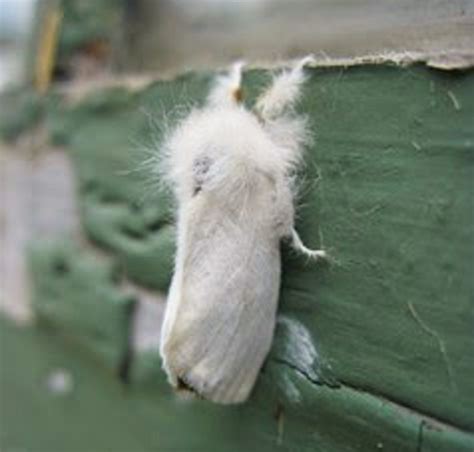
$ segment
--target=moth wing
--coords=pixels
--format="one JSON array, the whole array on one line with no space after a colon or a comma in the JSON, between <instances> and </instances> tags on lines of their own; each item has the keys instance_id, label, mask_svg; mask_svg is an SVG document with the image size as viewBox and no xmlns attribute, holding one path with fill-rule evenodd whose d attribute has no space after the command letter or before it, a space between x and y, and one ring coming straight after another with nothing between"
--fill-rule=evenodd
<instances>
[{"instance_id":1,"label":"moth wing","mask_svg":"<svg viewBox=\"0 0 474 452\"><path fill-rule=\"evenodd\" d=\"M210 205L209 199L203 198L186 212L189 217L182 222L181 241L182 247L178 251L175 273L170 292L163 330L161 350L165 368L172 383L176 385L182 382L206 398L220 403L234 403L243 401L248 397L272 342L280 281L280 255L278 242L268 230L257 222L249 221L245 215L236 215Z\"/></svg>"}]
</instances>

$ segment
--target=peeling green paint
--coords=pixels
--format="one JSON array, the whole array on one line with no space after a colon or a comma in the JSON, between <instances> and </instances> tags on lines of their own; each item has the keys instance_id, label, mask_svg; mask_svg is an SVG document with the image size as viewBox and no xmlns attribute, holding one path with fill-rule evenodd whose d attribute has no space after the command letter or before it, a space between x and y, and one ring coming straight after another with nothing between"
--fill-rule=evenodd
<instances>
[{"instance_id":1,"label":"peeling green paint","mask_svg":"<svg viewBox=\"0 0 474 452\"><path fill-rule=\"evenodd\" d=\"M208 444L201 435L212 434L207 426L219 421L222 427L222 450L244 442L265 450L280 444L283 450L446 450L473 450L474 407L474 337L472 333L474 249L473 245L474 115L474 71L443 72L420 66L369 65L360 67L312 69L299 110L307 114L316 138L308 152L297 226L309 246L325 246L332 258L330 265L314 265L292 254L285 244L280 312L302 325L316 345L322 361L332 368L331 376L341 387L316 384L297 360L269 359L248 406L223 410L202 402L178 402L165 383L157 355L135 356L131 367L132 401L140 419L153 418L153 424L143 420L142 432L170 431L161 447L204 447ZM154 289L166 290L172 270L173 241L170 200L149 187L150 175L139 166L147 157L143 149L160 138L160 127L155 131L143 109L159 119L164 111L176 112L176 105L203 101L210 76L192 74L167 82L159 82L136 94L116 89L90 98L78 106L48 112L47 122L54 129L53 137L67 145L78 175L83 224L90 238L110 251L131 278ZM266 71L248 71L244 87L250 103L269 76ZM193 425L188 442L172 431L177 416L181 425ZM278 335L271 356L277 356L289 344ZM284 394L289 386L300 394L297 402Z\"/></svg>"}]
</instances>

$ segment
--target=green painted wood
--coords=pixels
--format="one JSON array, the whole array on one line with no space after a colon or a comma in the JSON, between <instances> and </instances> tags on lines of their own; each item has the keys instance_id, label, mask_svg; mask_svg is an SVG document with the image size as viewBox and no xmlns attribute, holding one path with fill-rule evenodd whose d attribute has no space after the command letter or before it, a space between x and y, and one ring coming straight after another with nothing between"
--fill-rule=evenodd
<instances>
[{"instance_id":1,"label":"green painted wood","mask_svg":"<svg viewBox=\"0 0 474 452\"><path fill-rule=\"evenodd\" d=\"M130 296L123 294L117 286L119 276L116 268L110 260L100 259L96 256L86 252L66 241L38 243L31 247L30 258L30 267L34 290L32 291L33 307L39 321L45 323L57 330L64 340L77 344L96 356L101 364L117 373L121 372L126 362L129 346L130 322L134 300Z\"/></svg>"},{"instance_id":2,"label":"green painted wood","mask_svg":"<svg viewBox=\"0 0 474 452\"><path fill-rule=\"evenodd\" d=\"M420 427L418 415L372 396L349 389L317 389L305 379L292 374L292 378L305 396L305 409L298 405L282 407L275 397L272 376L266 371L251 402L240 406L224 407L198 400L178 400L160 375L151 383L136 387L125 386L99 370L89 356L78 352L73 353L61 337L51 331L18 329L0 319L0 395L2 402L2 417L0 425L0 446L2 450L53 451L59 450L96 451L110 450L127 452L204 450L209 451L338 451L371 450L395 451L406 450L441 451L471 451L474 444L473 437L450 427L428 421ZM48 377L59 368L71 374L73 384L72 391L64 394L53 394L47 387Z\"/></svg>"},{"instance_id":3,"label":"green painted wood","mask_svg":"<svg viewBox=\"0 0 474 452\"><path fill-rule=\"evenodd\" d=\"M303 111L315 106L311 121L318 136L311 159L317 165L321 179L304 200L310 207L301 211L300 231L309 243L315 245L319 236L324 238L324 245L338 262L324 272L293 259L285 261L281 309L300 319L321 343L339 379L347 384L377 394L471 430L474 426L474 370L474 336L472 326L474 282L472 275L474 259L473 201L474 177L474 96L474 71L448 74L423 68L360 67L351 69L316 72L301 107ZM318 174L311 163L307 168L310 180Z\"/></svg>"},{"instance_id":4,"label":"green painted wood","mask_svg":"<svg viewBox=\"0 0 474 452\"><path fill-rule=\"evenodd\" d=\"M283 433L283 447L292 450L377 450L378 444L386 450L430 450L472 450L474 419L474 337L472 330L473 300L473 163L474 71L442 72L421 66L401 67L384 65L311 70L299 111L306 114L317 139L307 154L298 226L305 241L313 247L323 245L333 257L331 265L313 265L283 247L284 257L280 312L308 333L320 356L309 363L301 362L298 350L286 352L289 339L281 332L248 406L224 409L209 407L204 402L180 403L164 383L157 355L136 356L132 362L132 388L143 397L139 405L143 417L155 416L150 432L168 425L162 418L185 415L181 423L198 436L208 431L204 424L222 420L223 438L236 445L241 437L260 448L274 446ZM77 107L49 110L47 119L55 140L68 146L78 175L83 224L91 239L110 250L131 278L154 289L165 290L172 270L173 239L169 198L153 190L152 176L140 164L148 157L143 148L160 140L161 115L176 116L176 105L202 101L207 91L210 75L190 74L172 81L156 83L136 95L120 89L95 94ZM245 75L245 88L250 104L269 76L265 71L251 71ZM168 447L189 447L193 443L170 433ZM153 127L143 109L157 119L158 131ZM276 410L281 413L277 422L272 417ZM290 340L298 345L298 334Z\"/></svg>"}]
</instances>

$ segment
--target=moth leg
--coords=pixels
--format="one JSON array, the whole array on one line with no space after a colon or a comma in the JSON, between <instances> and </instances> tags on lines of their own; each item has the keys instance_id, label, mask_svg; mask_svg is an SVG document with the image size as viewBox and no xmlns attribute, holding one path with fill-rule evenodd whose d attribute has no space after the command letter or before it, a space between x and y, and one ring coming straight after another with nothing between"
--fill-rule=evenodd
<instances>
[{"instance_id":1,"label":"moth leg","mask_svg":"<svg viewBox=\"0 0 474 452\"><path fill-rule=\"evenodd\" d=\"M241 87L242 79L242 70L245 65L243 61L240 61L233 64L228 73L217 78L208 96L207 103L210 105L215 107L237 105L242 101L242 91Z\"/></svg>"},{"instance_id":2,"label":"moth leg","mask_svg":"<svg viewBox=\"0 0 474 452\"><path fill-rule=\"evenodd\" d=\"M306 247L294 227L293 227L291 231L291 235L292 245L295 250L303 254L312 259L316 260L320 258L325 258L328 256L324 250L313 250Z\"/></svg>"},{"instance_id":3,"label":"moth leg","mask_svg":"<svg viewBox=\"0 0 474 452\"><path fill-rule=\"evenodd\" d=\"M291 108L299 98L301 93L301 87L306 78L304 74L304 67L310 63L314 62L314 58L311 54L299 60L290 70L285 70L275 77L271 85L260 97L257 101L255 108L257 115L265 122L270 121L282 115L286 109Z\"/></svg>"},{"instance_id":4,"label":"moth leg","mask_svg":"<svg viewBox=\"0 0 474 452\"><path fill-rule=\"evenodd\" d=\"M287 181L283 180L278 180L275 185L274 201L275 209L275 223L278 233L281 238L287 238L291 240L292 247L297 251L315 260L326 257L326 252L323 250L312 250L306 247L302 241L294 227L294 216L293 195Z\"/></svg>"}]
</instances>

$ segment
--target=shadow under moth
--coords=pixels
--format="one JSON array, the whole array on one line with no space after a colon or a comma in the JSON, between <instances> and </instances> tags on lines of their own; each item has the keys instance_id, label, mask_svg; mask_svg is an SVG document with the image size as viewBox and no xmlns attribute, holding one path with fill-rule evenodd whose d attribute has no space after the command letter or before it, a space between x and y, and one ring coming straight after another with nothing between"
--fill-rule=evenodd
<instances>
[{"instance_id":1,"label":"shadow under moth","mask_svg":"<svg viewBox=\"0 0 474 452\"><path fill-rule=\"evenodd\" d=\"M303 244L294 227L295 171L302 163L303 149L310 136L304 116L296 115L293 108L300 95L305 78L304 67L313 57L306 57L274 77L273 81L257 101L253 110L246 109L241 102L242 63L235 64L227 74L217 78L203 107L192 110L164 139L159 172L173 191L177 204L177 248L174 273L168 296L161 336L160 352L169 381L175 387L188 389L209 400L226 404L243 402L248 398L271 345L275 328L281 271L280 240L288 238L297 250L314 259L326 256L323 250L310 250Z\"/></svg>"}]
</instances>

